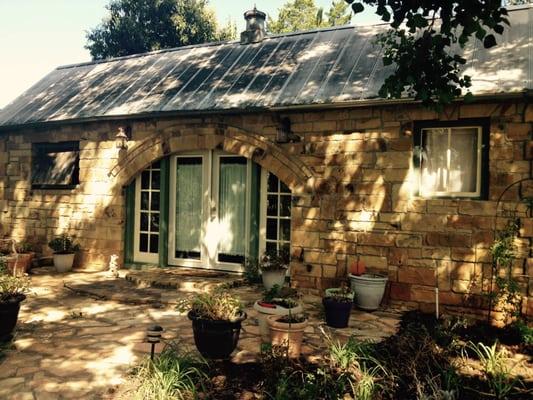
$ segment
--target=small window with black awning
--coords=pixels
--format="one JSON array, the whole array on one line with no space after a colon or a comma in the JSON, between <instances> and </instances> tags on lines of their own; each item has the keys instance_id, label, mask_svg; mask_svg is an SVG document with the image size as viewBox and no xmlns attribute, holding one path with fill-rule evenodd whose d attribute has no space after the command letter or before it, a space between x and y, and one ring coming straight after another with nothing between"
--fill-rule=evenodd
<instances>
[{"instance_id":1,"label":"small window with black awning","mask_svg":"<svg viewBox=\"0 0 533 400\"><path fill-rule=\"evenodd\" d=\"M67 141L69 142L47 143L34 143L32 146L32 188L39 189L70 189L75 187L79 182L79 141Z\"/></svg>"}]
</instances>

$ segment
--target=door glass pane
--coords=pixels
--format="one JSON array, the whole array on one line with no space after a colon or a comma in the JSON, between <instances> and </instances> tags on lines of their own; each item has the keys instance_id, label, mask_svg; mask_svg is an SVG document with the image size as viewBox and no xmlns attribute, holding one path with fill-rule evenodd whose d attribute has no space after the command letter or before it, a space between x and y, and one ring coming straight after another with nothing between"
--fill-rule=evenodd
<instances>
[{"instance_id":1,"label":"door glass pane","mask_svg":"<svg viewBox=\"0 0 533 400\"><path fill-rule=\"evenodd\" d=\"M269 218L267 218L267 222L266 237L267 239L276 240L277 240L277 219Z\"/></svg>"},{"instance_id":2,"label":"door glass pane","mask_svg":"<svg viewBox=\"0 0 533 400\"><path fill-rule=\"evenodd\" d=\"M291 193L290 189L282 182L280 180L280 192L285 193Z\"/></svg>"},{"instance_id":3,"label":"door glass pane","mask_svg":"<svg viewBox=\"0 0 533 400\"><path fill-rule=\"evenodd\" d=\"M153 253L158 253L158 236L157 234L153 234L151 235L150 236L150 252Z\"/></svg>"},{"instance_id":4,"label":"door glass pane","mask_svg":"<svg viewBox=\"0 0 533 400\"><path fill-rule=\"evenodd\" d=\"M220 237L219 246L219 261L234 262L239 262L244 260L246 245L246 192L247 162L245 158L241 157L220 157L219 185L219 210L218 214L219 220L219 233Z\"/></svg>"},{"instance_id":5,"label":"door glass pane","mask_svg":"<svg viewBox=\"0 0 533 400\"><path fill-rule=\"evenodd\" d=\"M161 189L160 188L160 172L158 171L152 171L152 189L157 190Z\"/></svg>"},{"instance_id":6,"label":"door glass pane","mask_svg":"<svg viewBox=\"0 0 533 400\"><path fill-rule=\"evenodd\" d=\"M160 196L159 192L152 192L151 201L151 210L155 211L159 211L159 202Z\"/></svg>"},{"instance_id":7,"label":"door glass pane","mask_svg":"<svg viewBox=\"0 0 533 400\"><path fill-rule=\"evenodd\" d=\"M176 212L175 249L177 258L199 258L200 252L201 229L202 223L202 157L183 157L177 159L176 182Z\"/></svg>"},{"instance_id":8,"label":"door glass pane","mask_svg":"<svg viewBox=\"0 0 533 400\"><path fill-rule=\"evenodd\" d=\"M267 198L267 215L270 216L277 216L278 214L278 195L268 195Z\"/></svg>"},{"instance_id":9,"label":"door glass pane","mask_svg":"<svg viewBox=\"0 0 533 400\"><path fill-rule=\"evenodd\" d=\"M141 189L145 189L145 190L150 188L150 171L148 170L146 170L142 172L141 177Z\"/></svg>"},{"instance_id":10,"label":"door glass pane","mask_svg":"<svg viewBox=\"0 0 533 400\"><path fill-rule=\"evenodd\" d=\"M278 191L278 179L274 174L270 173L268 174L267 187L268 185L267 191L277 193Z\"/></svg>"},{"instance_id":11,"label":"door glass pane","mask_svg":"<svg viewBox=\"0 0 533 400\"><path fill-rule=\"evenodd\" d=\"M139 250L141 252L147 252L148 250L148 234L142 233L141 235L140 233Z\"/></svg>"},{"instance_id":12,"label":"door glass pane","mask_svg":"<svg viewBox=\"0 0 533 400\"><path fill-rule=\"evenodd\" d=\"M143 231L148 231L148 226L149 214L144 212L141 212L140 217L140 230Z\"/></svg>"},{"instance_id":13,"label":"door glass pane","mask_svg":"<svg viewBox=\"0 0 533 400\"><path fill-rule=\"evenodd\" d=\"M280 219L279 221L280 225L280 229L279 240L284 241L290 241L290 220L288 219Z\"/></svg>"},{"instance_id":14,"label":"door glass pane","mask_svg":"<svg viewBox=\"0 0 533 400\"><path fill-rule=\"evenodd\" d=\"M157 213L153 213L152 215L151 213L150 224L150 231L154 232L158 232L159 230L159 214Z\"/></svg>"},{"instance_id":15,"label":"door glass pane","mask_svg":"<svg viewBox=\"0 0 533 400\"><path fill-rule=\"evenodd\" d=\"M450 161L450 172L449 191L454 192L476 192L477 168L477 164L478 132L477 128L459 128L451 130Z\"/></svg>"},{"instance_id":16,"label":"door glass pane","mask_svg":"<svg viewBox=\"0 0 533 400\"><path fill-rule=\"evenodd\" d=\"M280 195L280 216L290 217L291 203L291 196L289 195Z\"/></svg>"},{"instance_id":17,"label":"door glass pane","mask_svg":"<svg viewBox=\"0 0 533 400\"><path fill-rule=\"evenodd\" d=\"M145 191L141 192L141 210L148 210L149 208L149 192L143 192Z\"/></svg>"}]
</instances>

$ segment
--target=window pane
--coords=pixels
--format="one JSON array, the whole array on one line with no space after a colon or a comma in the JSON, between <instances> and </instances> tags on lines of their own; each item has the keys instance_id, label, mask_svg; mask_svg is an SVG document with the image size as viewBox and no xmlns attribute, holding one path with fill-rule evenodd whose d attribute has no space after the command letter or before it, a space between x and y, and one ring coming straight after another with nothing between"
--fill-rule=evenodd
<instances>
[{"instance_id":1,"label":"window pane","mask_svg":"<svg viewBox=\"0 0 533 400\"><path fill-rule=\"evenodd\" d=\"M448 129L431 129L429 130L424 130L425 135L424 142L424 146L421 163L421 193L425 193L430 194L435 192L446 191L448 187L447 153L448 147Z\"/></svg>"},{"instance_id":2,"label":"window pane","mask_svg":"<svg viewBox=\"0 0 533 400\"><path fill-rule=\"evenodd\" d=\"M150 253L158 253L158 241L159 235L155 234L151 234L150 237Z\"/></svg>"},{"instance_id":3,"label":"window pane","mask_svg":"<svg viewBox=\"0 0 533 400\"><path fill-rule=\"evenodd\" d=\"M152 192L151 195L151 210L158 211L159 211L159 203L160 193L158 192Z\"/></svg>"},{"instance_id":4,"label":"window pane","mask_svg":"<svg viewBox=\"0 0 533 400\"><path fill-rule=\"evenodd\" d=\"M152 171L152 189L157 190L161 189L160 188L160 172L158 171Z\"/></svg>"},{"instance_id":5,"label":"window pane","mask_svg":"<svg viewBox=\"0 0 533 400\"><path fill-rule=\"evenodd\" d=\"M450 151L449 192L476 192L477 168L478 128L459 128L457 129L452 129Z\"/></svg>"},{"instance_id":6,"label":"window pane","mask_svg":"<svg viewBox=\"0 0 533 400\"><path fill-rule=\"evenodd\" d=\"M220 157L219 185L219 205L218 209L219 225L219 260L221 260L220 254L235 256L242 256L245 254L246 242L246 226L247 222L246 213L246 193L247 171L247 160L243 157Z\"/></svg>"},{"instance_id":7,"label":"window pane","mask_svg":"<svg viewBox=\"0 0 533 400\"><path fill-rule=\"evenodd\" d=\"M290 217L291 205L291 196L287 195L281 195L280 198L280 216Z\"/></svg>"},{"instance_id":8,"label":"window pane","mask_svg":"<svg viewBox=\"0 0 533 400\"><path fill-rule=\"evenodd\" d=\"M266 238L269 239L273 240L277 240L277 221L276 219L268 218L267 221Z\"/></svg>"},{"instance_id":9,"label":"window pane","mask_svg":"<svg viewBox=\"0 0 533 400\"><path fill-rule=\"evenodd\" d=\"M151 165L152 170L153 169L160 169L160 161L158 161L154 163Z\"/></svg>"},{"instance_id":10,"label":"window pane","mask_svg":"<svg viewBox=\"0 0 533 400\"><path fill-rule=\"evenodd\" d=\"M148 223L149 217L148 213L145 213L141 212L140 215L140 230L143 231L148 231Z\"/></svg>"},{"instance_id":11,"label":"window pane","mask_svg":"<svg viewBox=\"0 0 533 400\"><path fill-rule=\"evenodd\" d=\"M268 195L267 198L267 215L270 216L277 216L278 214L278 196L276 195Z\"/></svg>"},{"instance_id":12,"label":"window pane","mask_svg":"<svg viewBox=\"0 0 533 400\"><path fill-rule=\"evenodd\" d=\"M279 222L280 225L279 240L288 241L290 241L290 220L286 219L280 219Z\"/></svg>"},{"instance_id":13,"label":"window pane","mask_svg":"<svg viewBox=\"0 0 533 400\"><path fill-rule=\"evenodd\" d=\"M184 157L177 159L176 182L176 223L175 236L176 256L179 258L197 258L190 255L199 254L202 222L202 157Z\"/></svg>"},{"instance_id":14,"label":"window pane","mask_svg":"<svg viewBox=\"0 0 533 400\"><path fill-rule=\"evenodd\" d=\"M39 187L46 187L46 185L55 186L75 185L79 183L79 142L60 142L58 143L34 143L32 146L32 175L31 179L32 185Z\"/></svg>"},{"instance_id":15,"label":"window pane","mask_svg":"<svg viewBox=\"0 0 533 400\"><path fill-rule=\"evenodd\" d=\"M140 233L139 250L141 252L147 252L148 250L148 234L146 234L142 233L141 235Z\"/></svg>"},{"instance_id":16,"label":"window pane","mask_svg":"<svg viewBox=\"0 0 533 400\"><path fill-rule=\"evenodd\" d=\"M159 214L157 213L152 213L150 217L150 231L153 232L158 232L159 230Z\"/></svg>"},{"instance_id":17,"label":"window pane","mask_svg":"<svg viewBox=\"0 0 533 400\"><path fill-rule=\"evenodd\" d=\"M267 240L266 245L266 247L265 252L268 254L273 254L277 253L277 243L275 242L268 242Z\"/></svg>"},{"instance_id":18,"label":"window pane","mask_svg":"<svg viewBox=\"0 0 533 400\"><path fill-rule=\"evenodd\" d=\"M267 186L268 186L267 191L270 192L278 192L278 179L274 174L270 173L268 173L268 177Z\"/></svg>"},{"instance_id":19,"label":"window pane","mask_svg":"<svg viewBox=\"0 0 533 400\"><path fill-rule=\"evenodd\" d=\"M290 189L282 182L280 180L280 192L287 193L291 193Z\"/></svg>"},{"instance_id":20,"label":"window pane","mask_svg":"<svg viewBox=\"0 0 533 400\"><path fill-rule=\"evenodd\" d=\"M141 210L148 210L149 208L149 192L141 192Z\"/></svg>"},{"instance_id":21,"label":"window pane","mask_svg":"<svg viewBox=\"0 0 533 400\"><path fill-rule=\"evenodd\" d=\"M150 188L150 171L146 170L144 170L141 175L141 189L145 189L145 190Z\"/></svg>"}]
</instances>

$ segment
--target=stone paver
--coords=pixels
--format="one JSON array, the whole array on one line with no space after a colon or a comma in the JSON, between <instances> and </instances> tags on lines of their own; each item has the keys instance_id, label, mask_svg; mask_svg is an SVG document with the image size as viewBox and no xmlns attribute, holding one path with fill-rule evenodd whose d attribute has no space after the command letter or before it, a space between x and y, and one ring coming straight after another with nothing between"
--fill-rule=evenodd
<instances>
[{"instance_id":1,"label":"stone paver","mask_svg":"<svg viewBox=\"0 0 533 400\"><path fill-rule=\"evenodd\" d=\"M159 271L152 276L147 271L124 278L126 271L121 271L121 278L111 278L105 272L89 273L75 272L62 275L41 268L36 275L32 275L32 291L22 306L15 336L4 358L0 362L0 399L99 399L112 398L111 389L122 383L129 369L150 350L145 340L147 326L155 323L164 327L164 340L179 340L185 345L194 347L191 324L187 317L174 310L176 299L195 292L212 288L219 283L230 283L237 278L224 274L194 276L184 273L171 273L170 284L165 281L166 274ZM400 314L400 310L388 310L384 313L376 312L372 314L353 310L348 329L332 329L325 326L322 320L318 297L304 296L304 308L310 317L310 324L306 331L303 346L303 354L311 359L320 358L324 345L321 328L334 338L345 341L351 334L361 339L380 340L395 333ZM232 356L235 362L253 362L259 354L260 346L257 312L251 307L261 291L260 286L239 286L231 289L244 301L248 317L244 322L238 347ZM166 287L171 289L153 288L151 284Z\"/></svg>"}]
</instances>

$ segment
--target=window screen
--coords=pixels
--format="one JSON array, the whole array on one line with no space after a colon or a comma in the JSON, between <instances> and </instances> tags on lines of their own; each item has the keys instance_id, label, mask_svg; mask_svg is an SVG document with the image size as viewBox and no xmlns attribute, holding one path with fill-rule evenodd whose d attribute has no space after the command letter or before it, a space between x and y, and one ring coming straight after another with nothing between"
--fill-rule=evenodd
<instances>
[{"instance_id":1,"label":"window screen","mask_svg":"<svg viewBox=\"0 0 533 400\"><path fill-rule=\"evenodd\" d=\"M33 188L69 188L79 184L79 142L60 142L58 143L34 143L32 149L32 175L31 180Z\"/></svg>"}]
</instances>

